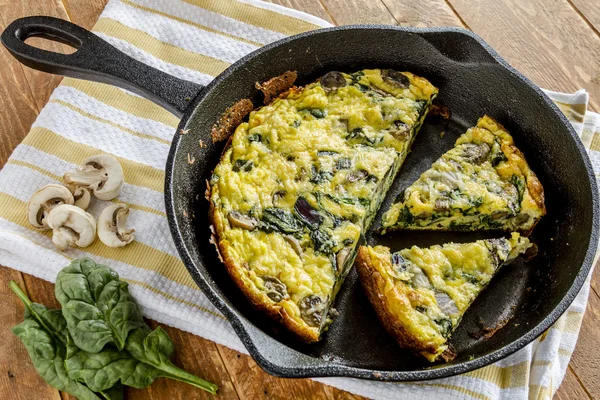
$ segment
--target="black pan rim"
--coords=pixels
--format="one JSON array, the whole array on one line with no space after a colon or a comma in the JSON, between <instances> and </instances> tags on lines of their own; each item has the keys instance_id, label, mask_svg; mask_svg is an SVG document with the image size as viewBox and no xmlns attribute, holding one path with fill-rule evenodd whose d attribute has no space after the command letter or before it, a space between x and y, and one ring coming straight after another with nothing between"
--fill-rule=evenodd
<instances>
[{"instance_id":1,"label":"black pan rim","mask_svg":"<svg viewBox=\"0 0 600 400\"><path fill-rule=\"evenodd\" d=\"M581 289L592 267L597 248L600 222L600 203L595 176L587 152L567 118L539 87L511 66L479 36L469 30L453 27L425 28L403 27L375 24L368 25L351 25L314 30L285 38L262 47L238 60L216 78L199 93L186 112L178 127L177 132L185 128L202 98L224 79L251 59L273 48L305 37L333 31L358 30L388 30L418 34L437 33L454 33L463 35L475 40L496 62L537 93L544 102L559 118L577 147L588 174L588 179L592 193L593 218L590 239L584 260L574 281L567 293L550 314L518 339L495 351L472 360L449 366L436 366L430 369L411 371L372 370L332 363L318 366L283 366L273 363L265 357L253 341L245 325L250 323L215 292L206 278L198 272L184 242L175 214L172 181L175 157L181 137L178 133L174 136L170 149L165 170L165 206L171 234L179 254L193 279L207 297L227 318L250 354L263 369L272 375L290 378L321 377L348 377L384 381L409 381L434 379L453 376L486 366L506 357L526 346L548 329L566 311Z\"/></svg>"}]
</instances>

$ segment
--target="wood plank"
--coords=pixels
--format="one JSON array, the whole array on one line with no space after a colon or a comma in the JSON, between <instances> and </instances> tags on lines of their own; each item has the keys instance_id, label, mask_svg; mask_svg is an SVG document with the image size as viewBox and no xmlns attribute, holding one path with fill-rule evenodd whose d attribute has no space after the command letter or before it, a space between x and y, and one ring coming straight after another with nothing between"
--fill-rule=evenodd
<instances>
[{"instance_id":1,"label":"wood plank","mask_svg":"<svg viewBox=\"0 0 600 400\"><path fill-rule=\"evenodd\" d=\"M581 400L588 399L593 399L581 383L571 368L567 368L563 381L561 385L558 389L554 397L555 400L568 400L577 399Z\"/></svg>"},{"instance_id":2,"label":"wood plank","mask_svg":"<svg viewBox=\"0 0 600 400\"><path fill-rule=\"evenodd\" d=\"M68 16L60 0L28 1L30 0L16 0L0 3L0 14L3 20L7 25L14 20L22 17L34 15L44 15L67 19ZM34 99L38 112L47 102L53 90L62 79L62 77L51 75L22 66L14 58L10 62L18 65L14 68L22 68ZM63 52L67 47L62 44L39 38L34 38L27 41L27 43L49 50Z\"/></svg>"},{"instance_id":3,"label":"wood plank","mask_svg":"<svg viewBox=\"0 0 600 400\"><path fill-rule=\"evenodd\" d=\"M0 335L2 339L0 343L0 393L11 394L10 398L22 400L37 399L61 399L58 391L48 385L36 371L22 343L11 331L12 327L23 322L24 306L8 287L8 283L13 279L26 292L26 288L20 272L4 267L0 267L0 321Z\"/></svg>"},{"instance_id":4,"label":"wood plank","mask_svg":"<svg viewBox=\"0 0 600 400\"><path fill-rule=\"evenodd\" d=\"M37 116L38 109L23 70L21 66L3 46L0 46L0 110L2 110L2 116L0 119L0 168L2 168L11 153L24 137ZM2 9L0 6L0 29L4 30L6 26L2 17Z\"/></svg>"},{"instance_id":5,"label":"wood plank","mask_svg":"<svg viewBox=\"0 0 600 400\"><path fill-rule=\"evenodd\" d=\"M97 21L100 14L109 0L62 0L62 5L70 21L87 29L91 29Z\"/></svg>"},{"instance_id":6,"label":"wood plank","mask_svg":"<svg viewBox=\"0 0 600 400\"><path fill-rule=\"evenodd\" d=\"M329 15L321 3L317 0L266 0L266 1L286 7L305 12L325 20L329 22L333 23Z\"/></svg>"},{"instance_id":7,"label":"wood plank","mask_svg":"<svg viewBox=\"0 0 600 400\"><path fill-rule=\"evenodd\" d=\"M399 25L404 25L420 27L447 26L463 26L463 24L456 14L452 10L444 0L426 0L420 1L414 0L404 1L382 0Z\"/></svg>"},{"instance_id":8,"label":"wood plank","mask_svg":"<svg viewBox=\"0 0 600 400\"><path fill-rule=\"evenodd\" d=\"M395 20L385 4L378 0L320 0L335 24L340 25L367 23L390 24L397 24Z\"/></svg>"},{"instance_id":9,"label":"wood plank","mask_svg":"<svg viewBox=\"0 0 600 400\"><path fill-rule=\"evenodd\" d=\"M592 291L596 296L600 296L600 260L595 266L593 273L592 271L591 285Z\"/></svg>"},{"instance_id":10,"label":"wood plank","mask_svg":"<svg viewBox=\"0 0 600 400\"><path fill-rule=\"evenodd\" d=\"M598 357L598 343L600 343L600 299L592 294L589 298L588 304L581 327L578 342L570 363L573 371L587 391L596 395L600 394L600 357Z\"/></svg>"},{"instance_id":11,"label":"wood plank","mask_svg":"<svg viewBox=\"0 0 600 400\"><path fill-rule=\"evenodd\" d=\"M285 379L272 376L263 371L254 361L251 357L237 352L228 348L220 346L219 350L237 389L240 398L245 399L343 399L362 399L362 398L324 385L309 379Z\"/></svg>"},{"instance_id":12,"label":"wood plank","mask_svg":"<svg viewBox=\"0 0 600 400\"><path fill-rule=\"evenodd\" d=\"M467 0L449 0L449 2L471 29L481 36L516 68L544 88L561 91L574 91L584 86L591 94L591 102L595 107L600 98L600 58L594 55L600 54L600 39L570 5L564 0L533 0L525 2L518 0L483 0L475 2Z\"/></svg>"},{"instance_id":13,"label":"wood plank","mask_svg":"<svg viewBox=\"0 0 600 400\"><path fill-rule=\"evenodd\" d=\"M592 0L567 0L573 7L596 32L596 33L600 35L600 2Z\"/></svg>"}]
</instances>

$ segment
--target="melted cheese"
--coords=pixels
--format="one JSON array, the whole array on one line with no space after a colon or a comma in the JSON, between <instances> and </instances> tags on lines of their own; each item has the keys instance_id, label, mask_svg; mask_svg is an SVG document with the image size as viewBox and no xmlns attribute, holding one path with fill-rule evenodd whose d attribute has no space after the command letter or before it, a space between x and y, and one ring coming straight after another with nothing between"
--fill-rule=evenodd
<instances>
[{"instance_id":1,"label":"melted cheese","mask_svg":"<svg viewBox=\"0 0 600 400\"><path fill-rule=\"evenodd\" d=\"M211 200L219 216L216 220L220 248L225 248L230 259L241 274L245 285L267 301L282 307L288 316L304 324L300 305L307 296L315 295L330 305L352 261L359 238L400 166L437 90L429 82L410 73L401 73L399 85L383 75L380 70L365 70L352 74L341 74L345 83L334 88L323 87L320 80L303 88L294 88L274 102L250 113L248 122L239 125L211 180ZM306 222L297 208L299 203L307 208L313 222ZM268 294L274 284L280 292L285 287L284 295ZM236 217L245 221L247 226L235 222ZM346 258L339 256L345 250Z\"/></svg>"},{"instance_id":2,"label":"melted cheese","mask_svg":"<svg viewBox=\"0 0 600 400\"><path fill-rule=\"evenodd\" d=\"M381 246L367 247L372 267L384 278L385 284L378 289L382 298L385 298L386 311L396 321L401 324L406 334L419 343L421 348L434 348L434 352L424 352L423 355L433 361L448 348L447 341L468 308L501 266L510 262L530 246L528 239L513 232L511 239L491 239L462 244L449 243L442 246L438 245L425 249L416 246L391 254L389 248Z\"/></svg>"},{"instance_id":3,"label":"melted cheese","mask_svg":"<svg viewBox=\"0 0 600 400\"><path fill-rule=\"evenodd\" d=\"M476 127L471 128L457 140L454 147L443 155L409 187L404 191L404 200L393 205L383 218L383 229L475 230L489 229L518 230L526 233L546 213L543 204L539 205L530 191L531 184L537 188L538 182L522 155L514 145L512 137L498 124L488 117L482 117Z\"/></svg>"}]
</instances>

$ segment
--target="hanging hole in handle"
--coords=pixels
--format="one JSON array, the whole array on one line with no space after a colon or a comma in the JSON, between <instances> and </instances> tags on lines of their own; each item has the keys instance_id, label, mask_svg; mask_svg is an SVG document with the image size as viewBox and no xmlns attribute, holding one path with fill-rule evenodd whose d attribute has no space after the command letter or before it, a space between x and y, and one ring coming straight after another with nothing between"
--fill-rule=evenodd
<instances>
[{"instance_id":1,"label":"hanging hole in handle","mask_svg":"<svg viewBox=\"0 0 600 400\"><path fill-rule=\"evenodd\" d=\"M41 35L35 36L33 35L26 38L24 42L28 45L36 48L53 52L67 55L75 53L79 49L72 44L66 41L62 40L57 40L54 38L50 38L45 35Z\"/></svg>"},{"instance_id":2,"label":"hanging hole in handle","mask_svg":"<svg viewBox=\"0 0 600 400\"><path fill-rule=\"evenodd\" d=\"M29 46L48 51L67 55L75 53L81 47L82 42L77 36L53 26L37 26L34 25L21 28L15 32L15 36Z\"/></svg>"}]
</instances>

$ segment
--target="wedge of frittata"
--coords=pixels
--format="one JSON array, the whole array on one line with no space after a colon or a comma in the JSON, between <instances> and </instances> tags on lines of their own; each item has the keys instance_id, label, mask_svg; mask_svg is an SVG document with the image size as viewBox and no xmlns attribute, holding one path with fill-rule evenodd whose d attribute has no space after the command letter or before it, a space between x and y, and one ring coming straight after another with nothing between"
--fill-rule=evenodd
<instances>
[{"instance_id":1,"label":"wedge of frittata","mask_svg":"<svg viewBox=\"0 0 600 400\"><path fill-rule=\"evenodd\" d=\"M210 181L211 216L214 226L214 240L231 277L253 304L280 322L305 341L312 342L319 340L335 312L332 307L336 294L353 263L359 238L366 229L400 167L437 91L427 80L406 72L374 69L351 73L329 72L320 79L304 87L291 89L269 104L250 113L248 122L239 124Z\"/></svg>"},{"instance_id":2,"label":"wedge of frittata","mask_svg":"<svg viewBox=\"0 0 600 400\"><path fill-rule=\"evenodd\" d=\"M415 247L391 253L389 248L383 246L369 247L361 246L356 261L360 281L379 318L387 331L397 340L400 345L422 355L432 362L440 358L450 360L456 356L448 344L449 338L458 325L465 312L475 299L486 286L501 266L509 263L530 247L529 240L515 232L510 239L501 238L476 241L472 243L435 245L427 249Z\"/></svg>"},{"instance_id":3,"label":"wedge of frittata","mask_svg":"<svg viewBox=\"0 0 600 400\"><path fill-rule=\"evenodd\" d=\"M501 125L487 115L478 121L477 126L471 128L457 139L455 147L444 154L410 186L404 191L402 201L395 204L385 213L382 223L383 232L397 229L418 230L458 230L462 231L491 230L517 231L526 235L531 232L539 220L545 213L544 194L542 185L527 163L524 156L515 145L512 137Z\"/></svg>"}]
</instances>

